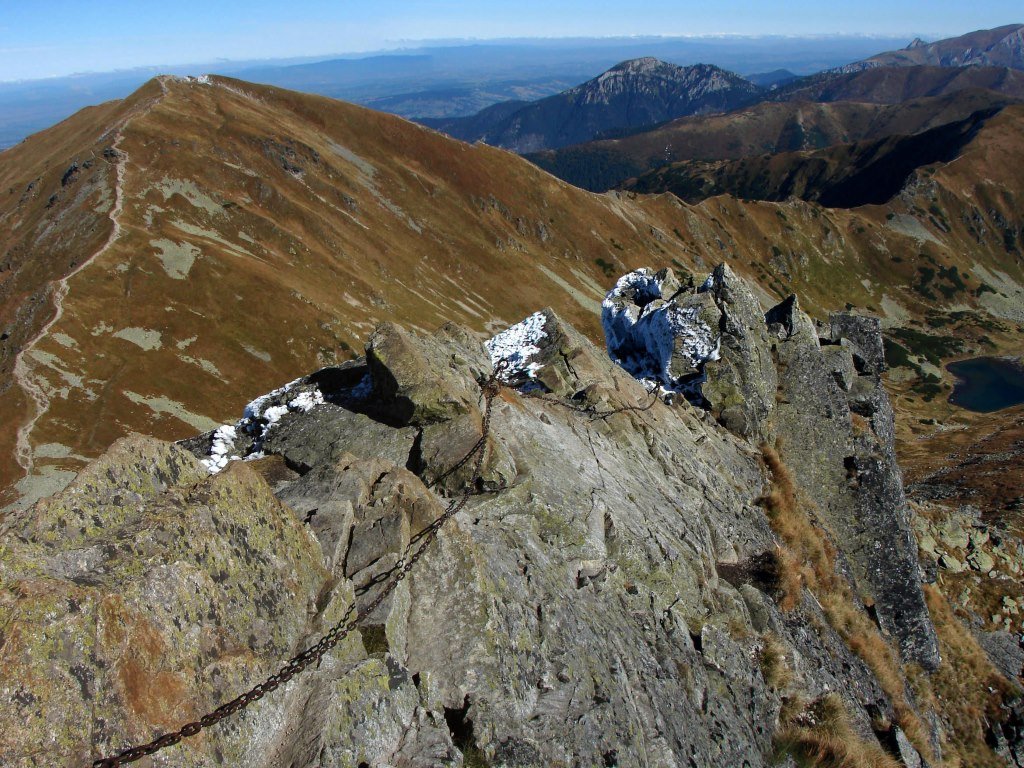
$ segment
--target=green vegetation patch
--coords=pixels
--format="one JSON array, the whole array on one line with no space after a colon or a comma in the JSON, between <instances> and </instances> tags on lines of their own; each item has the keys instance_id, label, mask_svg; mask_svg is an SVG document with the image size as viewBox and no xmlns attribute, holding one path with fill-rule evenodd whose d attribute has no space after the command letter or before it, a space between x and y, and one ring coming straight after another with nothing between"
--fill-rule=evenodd
<instances>
[{"instance_id":1,"label":"green vegetation patch","mask_svg":"<svg viewBox=\"0 0 1024 768\"><path fill-rule=\"evenodd\" d=\"M613 277L615 274L615 268L613 264L600 257L595 259L595 263L602 271L606 277Z\"/></svg>"},{"instance_id":2,"label":"green vegetation patch","mask_svg":"<svg viewBox=\"0 0 1024 768\"><path fill-rule=\"evenodd\" d=\"M942 358L949 357L959 354L963 351L963 343L955 337L942 335L931 335L915 329L905 328L897 328L888 330L888 336L897 340L914 355L925 358L933 365L940 367L942 363Z\"/></svg>"},{"instance_id":3,"label":"green vegetation patch","mask_svg":"<svg viewBox=\"0 0 1024 768\"><path fill-rule=\"evenodd\" d=\"M905 347L889 338L884 338L883 340L885 359L888 368L907 367L914 367L910 357L910 353Z\"/></svg>"}]
</instances>

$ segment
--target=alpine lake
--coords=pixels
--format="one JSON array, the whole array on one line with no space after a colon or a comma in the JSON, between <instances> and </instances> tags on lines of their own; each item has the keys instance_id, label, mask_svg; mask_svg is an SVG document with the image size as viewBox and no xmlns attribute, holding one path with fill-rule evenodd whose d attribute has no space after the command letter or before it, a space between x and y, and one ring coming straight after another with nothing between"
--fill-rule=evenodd
<instances>
[{"instance_id":1,"label":"alpine lake","mask_svg":"<svg viewBox=\"0 0 1024 768\"><path fill-rule=\"evenodd\" d=\"M1020 359L996 357L979 357L950 363L945 368L958 379L948 401L954 405L979 413L990 413L1024 403L1024 367Z\"/></svg>"}]
</instances>

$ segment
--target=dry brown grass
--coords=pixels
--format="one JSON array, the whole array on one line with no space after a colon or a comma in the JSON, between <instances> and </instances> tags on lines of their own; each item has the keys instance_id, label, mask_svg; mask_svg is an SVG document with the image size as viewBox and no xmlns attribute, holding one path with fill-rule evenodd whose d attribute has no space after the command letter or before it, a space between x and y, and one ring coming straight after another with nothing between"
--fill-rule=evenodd
<instances>
[{"instance_id":1,"label":"dry brown grass","mask_svg":"<svg viewBox=\"0 0 1024 768\"><path fill-rule=\"evenodd\" d=\"M793 672L787 659L787 650L785 644L773 633L768 632L763 639L763 644L759 654L759 661L761 670L768 687L777 691L785 690L792 684L794 677Z\"/></svg>"},{"instance_id":2,"label":"dry brown grass","mask_svg":"<svg viewBox=\"0 0 1024 768\"><path fill-rule=\"evenodd\" d=\"M928 728L908 699L905 674L897 655L861 606L860 600L847 581L835 572L836 553L823 530L811 522L794 480L775 448L763 445L762 456L772 476L772 491L760 501L766 511L773 529L782 542L784 553L780 558L780 584L784 586L779 606L784 610L792 610L800 601L801 590L793 591L797 584L804 586L816 597L830 624L844 640L850 649L866 663L892 702L897 722L920 753L931 762L935 761ZM819 765L846 765L826 762Z\"/></svg>"},{"instance_id":3,"label":"dry brown grass","mask_svg":"<svg viewBox=\"0 0 1024 768\"><path fill-rule=\"evenodd\" d=\"M1000 768L1006 764L992 752L985 740L985 724L1002 718L1000 707L1004 698L1012 693L1011 685L995 669L973 636L956 617L947 600L933 584L925 588L925 595L939 639L942 663L939 669L929 676L917 667L908 669L911 684L919 700L928 700L930 707L940 715L950 730L945 748L946 765L952 768Z\"/></svg>"},{"instance_id":4,"label":"dry brown grass","mask_svg":"<svg viewBox=\"0 0 1024 768\"><path fill-rule=\"evenodd\" d=\"M855 436L863 436L871 433L871 428L870 423L867 418L859 414L851 412L850 417L852 431Z\"/></svg>"},{"instance_id":5,"label":"dry brown grass","mask_svg":"<svg viewBox=\"0 0 1024 768\"><path fill-rule=\"evenodd\" d=\"M840 697L835 694L829 694L798 713L790 722L785 722L776 742L778 756L791 755L802 765L818 768L899 768L900 763L882 749L878 744L867 741L853 728L849 715Z\"/></svg>"},{"instance_id":6,"label":"dry brown grass","mask_svg":"<svg viewBox=\"0 0 1024 768\"><path fill-rule=\"evenodd\" d=\"M774 480L772 490L761 502L782 544L778 553L780 608L791 611L799 603L804 586L817 598L830 625L839 633L850 649L866 663L893 704L895 719L921 754L933 765L939 765L932 747L930 730L918 711L937 712L947 729L942 766L949 768L997 768L1004 765L985 742L986 723L1001 719L1000 705L1012 686L997 672L975 639L959 620L937 586L925 586L926 599L939 638L942 662L938 671L930 675L915 665L903 666L896 652L886 641L864 610L848 582L835 572L835 552L824 531L812 523L794 480L775 449L764 445L762 454ZM841 768L894 765L886 754L850 746L838 719L825 717L832 724L824 729L801 724L801 713L807 706L797 697L784 702L778 745L809 765ZM761 662L771 664L771 651ZM917 706L911 704L907 682Z\"/></svg>"},{"instance_id":7,"label":"dry brown grass","mask_svg":"<svg viewBox=\"0 0 1024 768\"><path fill-rule=\"evenodd\" d=\"M766 511L773 529L783 542L778 558L779 565L780 605L783 611L790 611L799 604L804 586L817 593L815 587L828 585L835 577L834 568L835 552L823 531L815 526L801 510L796 484L775 449L762 445L762 453L773 479L772 490L758 501Z\"/></svg>"}]
</instances>

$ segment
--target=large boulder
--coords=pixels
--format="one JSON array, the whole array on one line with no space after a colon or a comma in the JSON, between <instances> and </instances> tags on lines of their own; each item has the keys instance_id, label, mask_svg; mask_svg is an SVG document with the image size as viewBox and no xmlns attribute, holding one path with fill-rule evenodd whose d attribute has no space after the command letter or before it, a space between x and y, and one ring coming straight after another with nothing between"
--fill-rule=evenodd
<instances>
[{"instance_id":1,"label":"large boulder","mask_svg":"<svg viewBox=\"0 0 1024 768\"><path fill-rule=\"evenodd\" d=\"M388 322L375 331L366 347L366 358L372 382L374 401L380 418L397 425L415 424L420 426L447 420L477 410L480 395L475 380L491 371L481 342L456 325L446 325L431 336L425 336Z\"/></svg>"}]
</instances>

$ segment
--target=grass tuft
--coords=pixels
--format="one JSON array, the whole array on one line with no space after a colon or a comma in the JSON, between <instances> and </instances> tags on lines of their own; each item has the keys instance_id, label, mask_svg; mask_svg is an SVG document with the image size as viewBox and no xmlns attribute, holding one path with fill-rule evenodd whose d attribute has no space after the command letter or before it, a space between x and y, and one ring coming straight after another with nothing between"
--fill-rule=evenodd
<instances>
[{"instance_id":1,"label":"grass tuft","mask_svg":"<svg viewBox=\"0 0 1024 768\"><path fill-rule=\"evenodd\" d=\"M762 445L762 456L772 476L772 490L759 501L765 509L772 527L782 543L780 561L781 610L791 610L800 602L803 587L807 588L819 602L829 623L843 639L847 646L866 663L893 704L896 721L919 752L930 762L936 762L930 739L930 731L910 701L906 684L906 677L898 657L868 615L848 581L836 572L836 552L825 532L811 521L792 475L773 446ZM845 763L825 762L820 765L855 765Z\"/></svg>"},{"instance_id":2,"label":"grass tuft","mask_svg":"<svg viewBox=\"0 0 1024 768\"><path fill-rule=\"evenodd\" d=\"M776 743L777 758L791 755L800 766L819 768L899 768L900 763L877 744L865 740L855 729L843 702L839 696L833 693L819 699L794 716L791 721L785 722Z\"/></svg>"}]
</instances>

